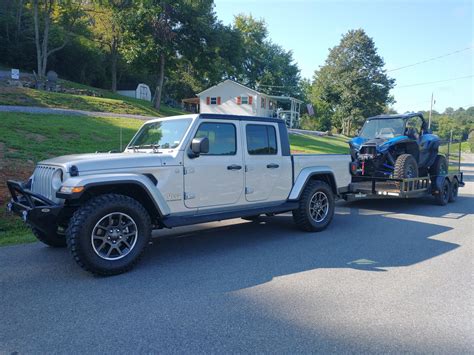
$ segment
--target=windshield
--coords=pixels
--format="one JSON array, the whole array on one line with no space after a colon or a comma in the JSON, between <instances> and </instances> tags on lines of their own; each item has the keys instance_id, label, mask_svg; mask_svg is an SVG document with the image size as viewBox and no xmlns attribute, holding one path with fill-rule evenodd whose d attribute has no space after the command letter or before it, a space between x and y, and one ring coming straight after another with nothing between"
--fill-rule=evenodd
<instances>
[{"instance_id":1,"label":"windshield","mask_svg":"<svg viewBox=\"0 0 474 355\"><path fill-rule=\"evenodd\" d=\"M166 120L145 124L134 138L129 145L129 148L141 148L164 149L173 149L178 147L184 135L192 120L188 118L184 119L178 119Z\"/></svg>"},{"instance_id":2,"label":"windshield","mask_svg":"<svg viewBox=\"0 0 474 355\"><path fill-rule=\"evenodd\" d=\"M404 119L373 119L371 120L367 120L362 128L359 136L363 138L368 139L379 138L388 139L404 135Z\"/></svg>"}]
</instances>

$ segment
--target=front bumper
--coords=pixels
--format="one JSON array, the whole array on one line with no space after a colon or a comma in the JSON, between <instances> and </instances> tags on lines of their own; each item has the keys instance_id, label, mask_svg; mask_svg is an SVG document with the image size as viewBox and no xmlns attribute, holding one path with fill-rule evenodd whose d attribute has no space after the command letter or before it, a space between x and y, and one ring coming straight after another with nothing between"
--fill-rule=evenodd
<instances>
[{"instance_id":1,"label":"front bumper","mask_svg":"<svg viewBox=\"0 0 474 355\"><path fill-rule=\"evenodd\" d=\"M17 181L9 180L7 183L8 188L12 197L10 202L7 205L7 210L18 215L30 226L37 229L45 234L50 235L57 232L57 229L60 221L64 218L65 212L64 206L57 204L42 196L34 193L27 189L23 183Z\"/></svg>"}]
</instances>

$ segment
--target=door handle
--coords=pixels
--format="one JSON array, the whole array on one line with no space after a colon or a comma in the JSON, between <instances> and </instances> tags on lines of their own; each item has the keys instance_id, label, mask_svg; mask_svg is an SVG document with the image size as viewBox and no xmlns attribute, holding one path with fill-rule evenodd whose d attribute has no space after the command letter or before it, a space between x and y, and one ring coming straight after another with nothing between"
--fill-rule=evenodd
<instances>
[{"instance_id":1,"label":"door handle","mask_svg":"<svg viewBox=\"0 0 474 355\"><path fill-rule=\"evenodd\" d=\"M277 164L268 164L267 167L269 169L274 169L279 168L279 165Z\"/></svg>"},{"instance_id":2,"label":"door handle","mask_svg":"<svg viewBox=\"0 0 474 355\"><path fill-rule=\"evenodd\" d=\"M227 166L227 169L230 170L238 170L242 169L242 166L234 164L232 165Z\"/></svg>"}]
</instances>

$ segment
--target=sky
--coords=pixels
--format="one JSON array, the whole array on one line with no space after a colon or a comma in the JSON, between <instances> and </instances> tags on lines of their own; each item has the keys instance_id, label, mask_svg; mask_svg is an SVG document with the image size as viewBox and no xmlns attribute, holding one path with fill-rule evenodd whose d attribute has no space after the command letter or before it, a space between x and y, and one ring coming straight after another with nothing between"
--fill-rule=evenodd
<instances>
[{"instance_id":1,"label":"sky","mask_svg":"<svg viewBox=\"0 0 474 355\"><path fill-rule=\"evenodd\" d=\"M442 113L447 106L453 108L474 106L474 32L473 13L474 9L472 0L401 0L397 1L369 0L320 1L312 0L299 1L281 0L215 0L215 10L218 18L225 24L232 23L234 16L240 13L251 14L256 18L266 20L270 39L287 50L291 50L303 77L312 79L314 71L323 65L330 49L338 44L342 35L351 29L363 28L374 41L379 53L385 61L387 71L457 51L461 52L407 68L388 72L390 76L396 79L396 86L391 92L397 102L392 106L399 112L429 110L432 92L436 102L432 109Z\"/></svg>"}]
</instances>

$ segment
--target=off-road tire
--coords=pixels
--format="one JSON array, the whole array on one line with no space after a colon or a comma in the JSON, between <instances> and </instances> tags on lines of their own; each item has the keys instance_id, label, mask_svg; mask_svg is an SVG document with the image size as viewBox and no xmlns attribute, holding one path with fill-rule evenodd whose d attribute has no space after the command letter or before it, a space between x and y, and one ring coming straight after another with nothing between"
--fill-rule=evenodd
<instances>
[{"instance_id":1,"label":"off-road tire","mask_svg":"<svg viewBox=\"0 0 474 355\"><path fill-rule=\"evenodd\" d=\"M446 205L449 201L449 200L451 193L451 185L448 179L444 179L442 185L441 185L439 193L435 195L435 201L438 205L442 206Z\"/></svg>"},{"instance_id":2,"label":"off-road tire","mask_svg":"<svg viewBox=\"0 0 474 355\"><path fill-rule=\"evenodd\" d=\"M437 155L434 161L429 170L430 176L442 176L447 174L448 172L448 163L445 156L441 154Z\"/></svg>"},{"instance_id":3,"label":"off-road tire","mask_svg":"<svg viewBox=\"0 0 474 355\"><path fill-rule=\"evenodd\" d=\"M41 242L51 247L58 248L66 247L67 244L65 235L61 235L56 233L49 235L46 234L36 228L32 227L31 228L32 232L37 239Z\"/></svg>"},{"instance_id":4,"label":"off-road tire","mask_svg":"<svg viewBox=\"0 0 474 355\"><path fill-rule=\"evenodd\" d=\"M128 271L133 268L140 258L151 237L151 223L149 214L139 202L132 198L127 196L116 194L104 194L93 198L87 202L75 212L70 221L66 234L67 246L76 262L84 269L92 273L105 276L119 274ZM136 241L133 248L123 258L116 260L106 260L100 257L94 250L91 240L92 233L97 223L105 216L112 213L121 213L130 216L137 228L137 234Z\"/></svg>"},{"instance_id":5,"label":"off-road tire","mask_svg":"<svg viewBox=\"0 0 474 355\"><path fill-rule=\"evenodd\" d=\"M451 184L450 189L449 200L447 201L451 203L456 201L458 196L459 183L457 179L455 178L454 178Z\"/></svg>"},{"instance_id":6,"label":"off-road tire","mask_svg":"<svg viewBox=\"0 0 474 355\"><path fill-rule=\"evenodd\" d=\"M411 178L415 178L418 177L418 166L416 161L414 157L410 154L401 154L396 160L393 175L395 179L404 179L409 177L409 172L411 169L412 174ZM400 189L401 184L398 180L395 184Z\"/></svg>"},{"instance_id":7,"label":"off-road tire","mask_svg":"<svg viewBox=\"0 0 474 355\"><path fill-rule=\"evenodd\" d=\"M334 215L335 204L333 191L329 185L325 182L317 180L312 180L307 183L300 197L298 209L292 211L295 224L303 231L312 232L318 232L324 230L330 223ZM322 221L318 222L311 217L310 210L310 206L311 200L317 192L322 192L327 197L328 203L328 210L326 215Z\"/></svg>"}]
</instances>

